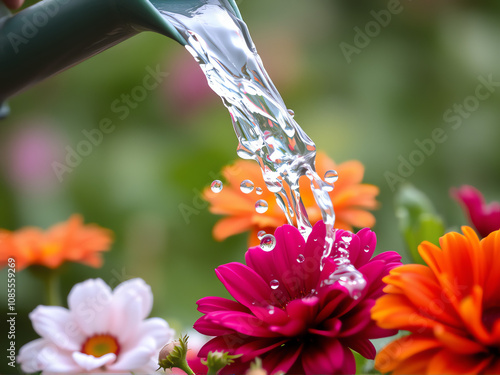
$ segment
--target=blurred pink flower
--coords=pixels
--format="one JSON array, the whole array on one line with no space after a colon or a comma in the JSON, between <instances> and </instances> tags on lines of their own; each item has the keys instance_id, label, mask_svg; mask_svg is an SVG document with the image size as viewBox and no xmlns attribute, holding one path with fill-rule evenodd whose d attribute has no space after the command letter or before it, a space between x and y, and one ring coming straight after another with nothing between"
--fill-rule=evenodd
<instances>
[{"instance_id":1,"label":"blurred pink flower","mask_svg":"<svg viewBox=\"0 0 500 375\"><path fill-rule=\"evenodd\" d=\"M384 294L382 278L394 267L401 264L399 253L385 252L371 259L376 245L376 235L366 227L356 234L341 230L336 231L336 243L340 243L341 237L351 236L349 249L351 262L364 275L367 285L358 299L352 299L346 289L338 283L323 283L336 268L332 259L327 259L321 271L320 265L325 243L326 225L321 221L315 225L306 243L296 227L288 225L281 226L275 232L276 244L274 250L266 252L259 247L250 248L246 254L246 265L239 263L230 263L216 268L216 274L236 301L218 297L207 297L198 301L199 311L204 314L193 327L203 334L217 336L206 344L200 351L199 356L205 358L209 351L221 350L243 355L235 363L221 370L221 374L243 374L256 357L262 358L263 368L272 374L282 371L286 373L320 374L355 373L355 361L351 349L370 359L375 358L375 349L369 339L391 336L397 331L378 328L371 318L370 311L378 297Z\"/></svg>"},{"instance_id":2,"label":"blurred pink flower","mask_svg":"<svg viewBox=\"0 0 500 375\"><path fill-rule=\"evenodd\" d=\"M217 96L210 88L205 77L203 72L192 56L184 51L182 53L173 58L173 62L169 63L171 74L168 80L164 80L164 91L167 97L170 109L174 111L179 116L190 116L200 111L211 102L220 103L220 99Z\"/></svg>"},{"instance_id":3,"label":"blurred pink flower","mask_svg":"<svg viewBox=\"0 0 500 375\"><path fill-rule=\"evenodd\" d=\"M158 354L162 346L173 337L174 333L165 320L158 318L145 319L151 311L153 300L151 289L142 279L132 279L119 284L114 291L100 279L91 279L74 286L68 296L68 309L57 306L39 306L29 315L35 331L42 337L23 346L20 350L18 360L23 371L29 373L40 371L44 374L55 373L85 373L89 372L110 373L127 372L152 374L158 367L157 362Z\"/></svg>"},{"instance_id":4,"label":"blurred pink flower","mask_svg":"<svg viewBox=\"0 0 500 375\"><path fill-rule=\"evenodd\" d=\"M493 202L486 204L485 200L480 191L473 187L468 185L464 185L459 188L452 188L450 192L453 198L455 198L461 205L463 209L467 214L470 222L476 229L482 237L485 237L492 232L500 229L500 202Z\"/></svg>"},{"instance_id":5,"label":"blurred pink flower","mask_svg":"<svg viewBox=\"0 0 500 375\"><path fill-rule=\"evenodd\" d=\"M25 191L39 191L52 190L59 184L56 176L52 168L52 161L60 159L57 150L63 149L62 142L58 134L51 128L42 124L36 126L29 123L18 123L19 128L5 141L3 154L5 167L7 175L14 186Z\"/></svg>"}]
</instances>

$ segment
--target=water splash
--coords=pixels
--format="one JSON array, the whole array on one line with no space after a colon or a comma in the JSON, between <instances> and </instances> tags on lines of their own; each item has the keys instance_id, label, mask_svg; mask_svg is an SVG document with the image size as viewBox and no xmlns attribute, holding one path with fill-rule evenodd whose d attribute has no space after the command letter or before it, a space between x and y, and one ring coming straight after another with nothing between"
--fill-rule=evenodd
<instances>
[{"instance_id":1,"label":"water splash","mask_svg":"<svg viewBox=\"0 0 500 375\"><path fill-rule=\"evenodd\" d=\"M328 192L332 190L332 185L322 180L315 171L314 163L316 152L315 144L294 120L294 112L289 110L265 70L251 38L246 24L235 15L229 3L225 0L202 0L190 9L177 13L170 11L160 10L166 20L172 24L187 41L186 49L191 53L205 74L210 86L221 98L230 113L234 129L238 139L237 154L244 159L253 159L260 165L267 188L275 194L277 203L284 213L289 224L295 224L306 240L312 229L299 192L299 178L305 175L309 178L313 194L322 214L327 230L326 243L322 258L339 256L331 253L334 240L333 226L335 219L334 209ZM358 272L353 274L355 279L359 278ZM349 262L346 256L344 261Z\"/></svg>"}]
</instances>

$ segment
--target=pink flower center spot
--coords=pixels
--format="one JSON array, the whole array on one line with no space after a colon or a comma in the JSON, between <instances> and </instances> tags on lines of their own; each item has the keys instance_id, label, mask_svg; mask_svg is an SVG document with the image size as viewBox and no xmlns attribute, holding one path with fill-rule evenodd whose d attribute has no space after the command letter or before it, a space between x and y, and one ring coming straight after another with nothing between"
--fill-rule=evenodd
<instances>
[{"instance_id":1,"label":"pink flower center spot","mask_svg":"<svg viewBox=\"0 0 500 375\"><path fill-rule=\"evenodd\" d=\"M95 357L100 357L111 352L118 356L120 349L119 345L117 341L113 336L109 335L95 335L95 336L88 338L87 341L83 344L81 352L85 354L94 356Z\"/></svg>"}]
</instances>

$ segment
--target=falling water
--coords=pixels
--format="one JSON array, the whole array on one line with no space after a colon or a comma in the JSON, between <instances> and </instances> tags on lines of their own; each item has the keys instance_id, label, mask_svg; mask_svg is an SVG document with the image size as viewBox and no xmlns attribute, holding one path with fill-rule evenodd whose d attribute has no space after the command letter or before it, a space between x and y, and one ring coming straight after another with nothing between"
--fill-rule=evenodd
<instances>
[{"instance_id":1,"label":"falling water","mask_svg":"<svg viewBox=\"0 0 500 375\"><path fill-rule=\"evenodd\" d=\"M299 178L305 174L311 182L311 188L327 228L327 235L323 258L333 256L337 264L343 265L350 283L345 282L345 273L337 278L333 274L329 277L330 282L338 281L348 288L352 295L364 286L364 278L350 263L345 253L339 252L331 254L335 237L334 224L335 218L334 209L328 193L332 189L332 185L322 180L315 171L314 164L316 149L315 145L294 119L294 112L288 109L264 68L245 23L237 17L227 0L200 0L190 9L177 12L159 9L163 17L175 27L187 42L186 48L193 56L205 74L210 86L221 98L231 115L233 126L239 142L237 153L241 158L254 160L259 163L267 188L275 194L277 202L285 214L290 224L295 224L306 240L312 229L299 193ZM260 204L255 207L260 210Z\"/></svg>"}]
</instances>

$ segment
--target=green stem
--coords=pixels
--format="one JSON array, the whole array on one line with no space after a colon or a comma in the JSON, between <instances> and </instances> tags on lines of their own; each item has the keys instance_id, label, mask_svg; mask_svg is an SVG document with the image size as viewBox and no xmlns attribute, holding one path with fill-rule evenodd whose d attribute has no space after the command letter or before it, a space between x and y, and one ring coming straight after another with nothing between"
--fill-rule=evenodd
<instances>
[{"instance_id":1,"label":"green stem","mask_svg":"<svg viewBox=\"0 0 500 375\"><path fill-rule=\"evenodd\" d=\"M46 303L53 306L61 306L62 301L61 300L59 288L59 276L57 272L51 270L46 273L43 277L45 291Z\"/></svg>"},{"instance_id":2,"label":"green stem","mask_svg":"<svg viewBox=\"0 0 500 375\"><path fill-rule=\"evenodd\" d=\"M184 361L179 368L185 372L189 375L196 375L189 366L186 361ZM206 374L208 375L211 373Z\"/></svg>"}]
</instances>

